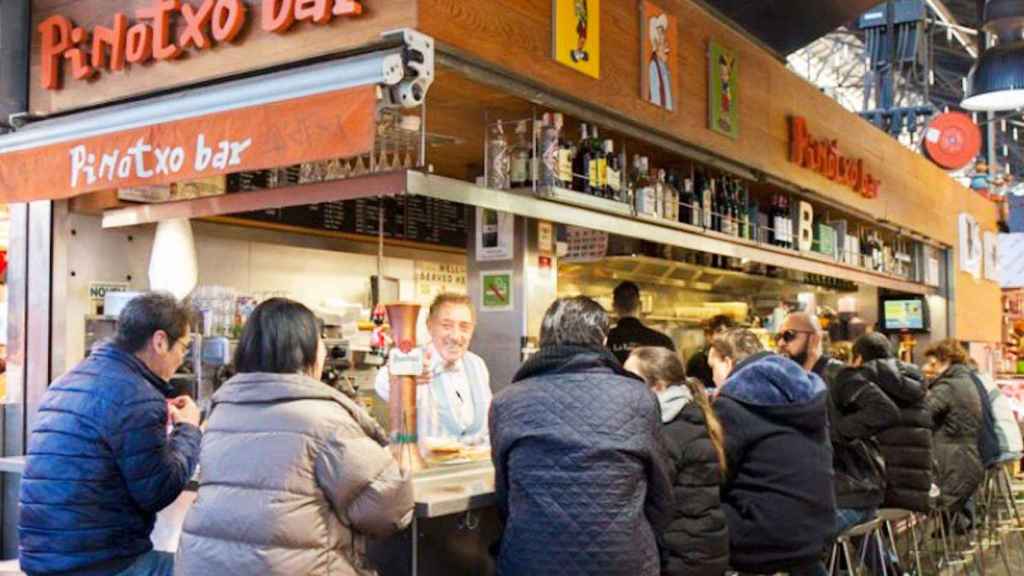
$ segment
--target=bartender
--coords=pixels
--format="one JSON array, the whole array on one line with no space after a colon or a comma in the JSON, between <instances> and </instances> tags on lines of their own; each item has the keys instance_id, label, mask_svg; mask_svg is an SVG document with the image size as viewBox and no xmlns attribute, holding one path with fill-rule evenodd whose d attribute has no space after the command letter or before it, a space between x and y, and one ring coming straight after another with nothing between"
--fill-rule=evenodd
<instances>
[{"instance_id":1,"label":"bartender","mask_svg":"<svg viewBox=\"0 0 1024 576\"><path fill-rule=\"evenodd\" d=\"M468 445L489 445L488 414L492 397L487 366L481 358L468 350L475 328L475 312L468 296L444 293L435 298L429 309L427 324L431 342L426 350L425 373L417 381L417 433L420 439L421 448L427 449L456 442ZM378 371L375 383L375 389L379 397L388 402L391 378L386 365Z\"/></svg>"},{"instance_id":2,"label":"bartender","mask_svg":"<svg viewBox=\"0 0 1024 576\"><path fill-rule=\"evenodd\" d=\"M640 291L638 285L630 281L624 281L617 286L613 293L613 307L619 318L617 325L608 333L606 347L619 359L620 363L625 363L633 349L646 346L661 347L676 351L674 343L669 336L645 326L638 318L641 306L640 297Z\"/></svg>"}]
</instances>

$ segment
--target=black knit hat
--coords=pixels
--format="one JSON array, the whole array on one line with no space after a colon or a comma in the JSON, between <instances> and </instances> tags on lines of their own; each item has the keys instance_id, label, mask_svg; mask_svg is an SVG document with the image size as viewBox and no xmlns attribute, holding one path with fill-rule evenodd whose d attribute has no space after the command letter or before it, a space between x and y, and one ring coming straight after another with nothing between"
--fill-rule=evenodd
<instances>
[{"instance_id":1,"label":"black knit hat","mask_svg":"<svg viewBox=\"0 0 1024 576\"><path fill-rule=\"evenodd\" d=\"M875 360L893 358L893 353L892 348L888 338L884 335L878 332L863 335L854 342L852 349L852 353L854 357L861 357L862 361L865 363Z\"/></svg>"}]
</instances>

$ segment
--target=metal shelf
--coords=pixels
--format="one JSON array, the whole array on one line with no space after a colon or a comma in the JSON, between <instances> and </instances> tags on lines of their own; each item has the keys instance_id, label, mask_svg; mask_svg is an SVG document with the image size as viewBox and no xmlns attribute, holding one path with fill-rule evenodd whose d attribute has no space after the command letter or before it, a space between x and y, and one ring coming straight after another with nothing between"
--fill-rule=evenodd
<instances>
[{"instance_id":1,"label":"metal shelf","mask_svg":"<svg viewBox=\"0 0 1024 576\"><path fill-rule=\"evenodd\" d=\"M199 218L228 215L263 210L380 196L390 196L401 194L405 188L406 170L391 172L247 192L243 192L165 203L137 205L105 211L102 220L103 228L115 228L152 223L175 218Z\"/></svg>"},{"instance_id":2,"label":"metal shelf","mask_svg":"<svg viewBox=\"0 0 1024 576\"><path fill-rule=\"evenodd\" d=\"M661 219L631 216L629 206L567 191L545 197L531 191L498 191L460 180L408 170L390 172L339 180L159 204L142 205L106 211L103 217L104 229L150 223L173 218L194 218L229 215L243 212L369 197L412 194L510 213L520 216L575 226L728 257L747 259L767 265L810 273L838 277L854 282L916 294L935 294L934 288L882 273L878 273L842 263L814 253L801 253ZM596 205L595 200L612 205Z\"/></svg>"},{"instance_id":3,"label":"metal shelf","mask_svg":"<svg viewBox=\"0 0 1024 576\"><path fill-rule=\"evenodd\" d=\"M850 281L904 292L929 295L937 292L934 288L885 274L870 271L838 262L821 255L791 251L709 231L700 230L688 225L663 220L612 214L530 194L494 190L451 178L409 171L406 192L515 214L521 216L571 225L688 249L737 258L745 258L771 266L842 278Z\"/></svg>"}]
</instances>

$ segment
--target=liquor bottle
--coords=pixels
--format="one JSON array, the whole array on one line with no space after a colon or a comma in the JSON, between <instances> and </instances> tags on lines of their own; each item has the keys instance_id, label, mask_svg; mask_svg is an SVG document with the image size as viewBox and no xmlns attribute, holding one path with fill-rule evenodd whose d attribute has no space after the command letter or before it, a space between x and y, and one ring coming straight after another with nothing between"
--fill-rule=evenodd
<instances>
[{"instance_id":1,"label":"liquor bottle","mask_svg":"<svg viewBox=\"0 0 1024 576\"><path fill-rule=\"evenodd\" d=\"M779 247L783 247L784 241L783 222L781 204L781 196L773 193L771 206L769 214L771 218L771 224L772 228L770 236L772 245Z\"/></svg>"},{"instance_id":2,"label":"liquor bottle","mask_svg":"<svg viewBox=\"0 0 1024 576\"><path fill-rule=\"evenodd\" d=\"M722 182L721 203L719 207L721 222L721 231L726 234L730 235L734 235L732 205L732 180L723 178Z\"/></svg>"},{"instance_id":3,"label":"liquor bottle","mask_svg":"<svg viewBox=\"0 0 1024 576\"><path fill-rule=\"evenodd\" d=\"M790 205L790 197L783 194L781 197L782 203L782 234L783 238L782 247L787 248L791 250L795 248L793 233L793 214Z\"/></svg>"},{"instance_id":4,"label":"liquor bottle","mask_svg":"<svg viewBox=\"0 0 1024 576\"><path fill-rule=\"evenodd\" d=\"M670 174L666 173L665 180L666 195L667 208L665 218L673 222L678 222L680 218L680 203L682 193L678 185L678 180L674 173Z\"/></svg>"},{"instance_id":5,"label":"liquor bottle","mask_svg":"<svg viewBox=\"0 0 1024 576\"><path fill-rule=\"evenodd\" d=\"M606 159L603 142L598 135L598 130L597 126L592 126L591 131L589 145L591 156L591 162L589 171L589 175L592 194L599 197L607 197L606 183L607 181L606 166Z\"/></svg>"},{"instance_id":6,"label":"liquor bottle","mask_svg":"<svg viewBox=\"0 0 1024 576\"><path fill-rule=\"evenodd\" d=\"M512 150L511 156L510 181L512 188L523 188L531 185L530 174L530 152L532 147L528 138L527 121L523 120L517 124L516 131L516 142Z\"/></svg>"},{"instance_id":7,"label":"liquor bottle","mask_svg":"<svg viewBox=\"0 0 1024 576\"><path fill-rule=\"evenodd\" d=\"M488 163L487 184L491 189L504 190L510 187L510 159L507 139L504 130L503 122L499 121L491 127L488 142Z\"/></svg>"},{"instance_id":8,"label":"liquor bottle","mask_svg":"<svg viewBox=\"0 0 1024 576\"><path fill-rule=\"evenodd\" d=\"M711 218L711 229L717 232L721 232L722 228L722 220L721 213L722 201L721 196L722 192L721 187L721 181L715 177L710 180L711 191L710 196L710 203L709 207Z\"/></svg>"},{"instance_id":9,"label":"liquor bottle","mask_svg":"<svg viewBox=\"0 0 1024 576\"><path fill-rule=\"evenodd\" d=\"M570 189L574 186L573 169L573 164L575 153L572 143L566 138L561 137L564 120L561 113L553 113L553 120L559 132L559 141L557 171L560 182L560 186L566 189Z\"/></svg>"},{"instance_id":10,"label":"liquor bottle","mask_svg":"<svg viewBox=\"0 0 1024 576\"><path fill-rule=\"evenodd\" d=\"M554 115L546 112L542 117L540 144L540 153L541 159L539 169L539 176L538 185L542 187L562 186L559 164L560 158L560 128L557 124Z\"/></svg>"},{"instance_id":11,"label":"liquor bottle","mask_svg":"<svg viewBox=\"0 0 1024 576\"><path fill-rule=\"evenodd\" d=\"M635 207L637 213L646 216L655 216L657 212L655 193L649 177L649 172L648 161L646 157L635 156L635 172L636 176L634 181Z\"/></svg>"},{"instance_id":12,"label":"liquor bottle","mask_svg":"<svg viewBox=\"0 0 1024 576\"><path fill-rule=\"evenodd\" d=\"M683 179L681 183L677 174L673 175L674 182L680 191L680 205L678 217L679 222L687 224L695 224L695 212L694 208L695 196L693 188L693 180L690 178Z\"/></svg>"},{"instance_id":13,"label":"liquor bottle","mask_svg":"<svg viewBox=\"0 0 1024 576\"><path fill-rule=\"evenodd\" d=\"M588 134L588 127L585 123L581 125L581 135L576 147L576 153L573 162L573 177L574 183L573 190L587 194L592 194L591 181L591 152Z\"/></svg>"},{"instance_id":14,"label":"liquor bottle","mask_svg":"<svg viewBox=\"0 0 1024 576\"><path fill-rule=\"evenodd\" d=\"M705 229L713 229L713 202L714 180L705 175L700 190L702 225Z\"/></svg>"},{"instance_id":15,"label":"liquor bottle","mask_svg":"<svg viewBox=\"0 0 1024 576\"><path fill-rule=\"evenodd\" d=\"M608 197L616 201L623 202L622 188L622 177L619 157L614 152L614 145L613 140L607 138L604 142L603 150L605 161L605 178Z\"/></svg>"}]
</instances>

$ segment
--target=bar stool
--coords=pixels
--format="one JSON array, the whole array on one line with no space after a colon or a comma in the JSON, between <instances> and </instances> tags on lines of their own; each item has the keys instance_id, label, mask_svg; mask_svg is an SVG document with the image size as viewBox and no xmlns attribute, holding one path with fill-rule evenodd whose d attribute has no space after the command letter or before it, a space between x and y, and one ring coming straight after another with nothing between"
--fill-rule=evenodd
<instances>
[{"instance_id":1,"label":"bar stool","mask_svg":"<svg viewBox=\"0 0 1024 576\"><path fill-rule=\"evenodd\" d=\"M1021 539L1019 548L1024 547L1024 524L1013 493L1012 480L1007 469L1013 460L995 463L987 469L980 496L980 520L984 537L988 539L990 545L997 547L1002 561L1009 572L1009 563L1005 548L1011 544L1003 539L1009 540L1016 533ZM1019 549L1018 553L1024 562L1024 550Z\"/></svg>"},{"instance_id":2,"label":"bar stool","mask_svg":"<svg viewBox=\"0 0 1024 576\"><path fill-rule=\"evenodd\" d=\"M902 559L899 555L899 550L896 544L894 523L903 523L905 531L909 534L908 552L912 555L917 575L922 575L920 538L918 532L919 518L915 513L909 510L894 508L883 508L878 511L877 518L884 523L892 553L896 556L897 562L903 565Z\"/></svg>"},{"instance_id":3,"label":"bar stool","mask_svg":"<svg viewBox=\"0 0 1024 576\"><path fill-rule=\"evenodd\" d=\"M870 521L854 526L838 536L832 548L829 560L828 571L831 576L839 576L839 557L841 553L850 573L855 576L863 570L869 546L875 546L881 563L882 571L881 576L889 576L885 556L885 548L883 540L884 521L878 517ZM852 538L863 537L858 557L859 561L854 563L851 553Z\"/></svg>"}]
</instances>

